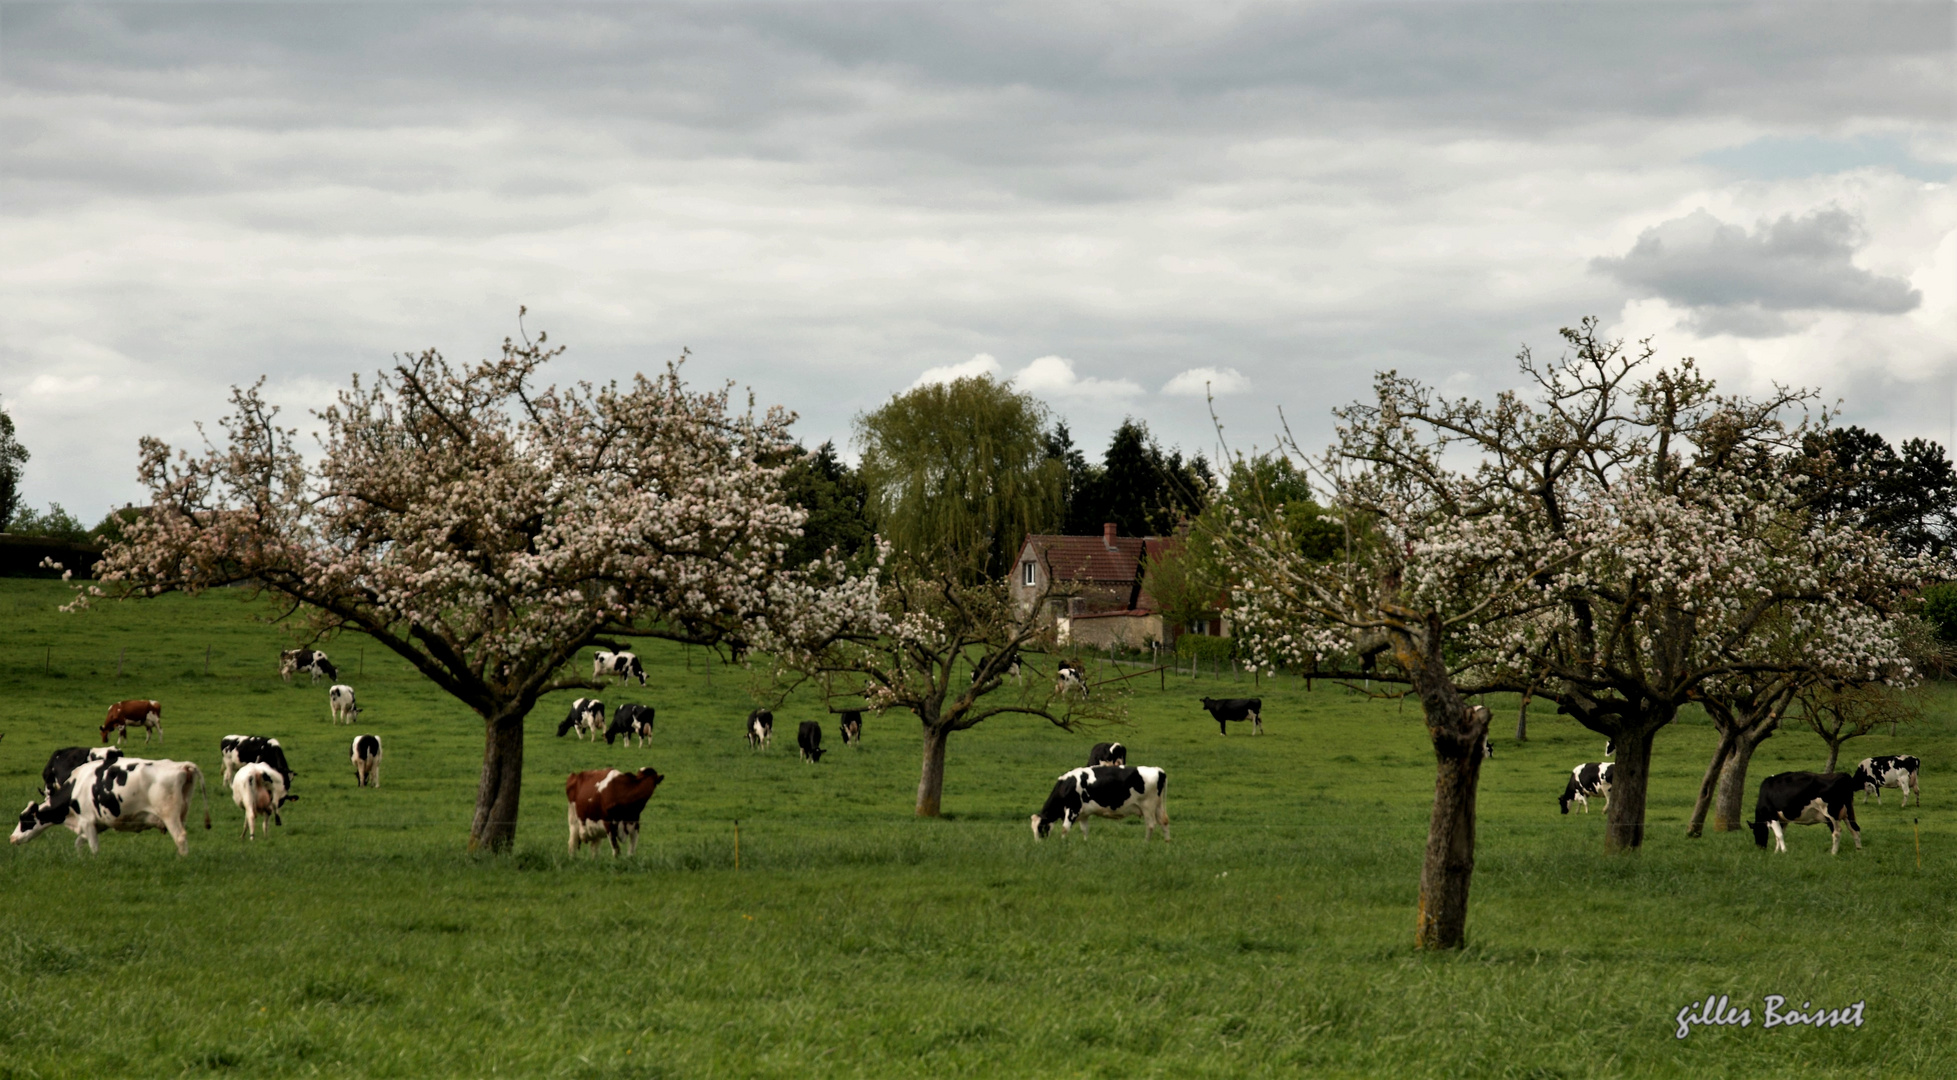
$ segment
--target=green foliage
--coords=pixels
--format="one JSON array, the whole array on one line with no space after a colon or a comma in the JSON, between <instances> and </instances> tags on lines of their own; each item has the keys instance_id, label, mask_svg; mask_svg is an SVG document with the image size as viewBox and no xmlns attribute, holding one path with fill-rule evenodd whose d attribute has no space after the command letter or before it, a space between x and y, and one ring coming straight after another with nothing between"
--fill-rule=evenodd
<instances>
[{"instance_id":1,"label":"green foliage","mask_svg":"<svg viewBox=\"0 0 1957 1080\"><path fill-rule=\"evenodd\" d=\"M1034 398L985 376L914 388L856 420L856 441L863 451L860 473L878 531L894 545L898 559L919 563L952 565L968 577L992 579L1002 576L1028 533L1049 531L1059 523L1065 463L1048 456L1047 409Z\"/></svg>"},{"instance_id":2,"label":"green foliage","mask_svg":"<svg viewBox=\"0 0 1957 1080\"><path fill-rule=\"evenodd\" d=\"M158 832L104 835L100 856L77 855L65 829L0 852L0 1076L730 1076L780 1078L960 1076L1846 1077L1943 1075L1957 1047L1946 1013L1957 957L1922 944L1948 939L1957 875L1957 808L1858 806L1867 849L1830 858L1821 827L1789 829L1789 855L1762 856L1744 831L1686 840L1682 828L1714 737L1696 711L1663 732L1652 755L1652 837L1636 860L1602 853L1602 813L1555 812L1571 763L1596 760L1602 739L1545 709L1532 712L1531 738L1483 765L1469 949L1444 957L1411 951L1414 892L1433 789L1433 755L1415 710L1289 679L1135 678L1130 726L1072 736L1039 721L985 723L954 741L944 820L913 821L918 729L906 715L867 716L861 749L838 746L833 718L805 691L778 708L775 749L751 752L738 735L745 681L676 645L639 641L652 685L608 689L604 699L657 704L654 746L641 750L550 736L576 691L553 696L531 716L520 840L510 857L466 856L455 825L481 770L467 710L391 657L349 635L325 643L369 709L351 730L327 721L323 687L279 682L275 654L292 643L234 589L60 617L57 582L0 581L0 791L24 806L53 747L94 742L103 702L145 695L163 699L168 754L205 768L216 830L193 827L186 860ZM1143 845L1136 822L1094 821L1091 840L1033 842L1026 823L1057 775L1109 737L1128 743L1131 762L1167 768L1175 843ZM609 765L662 771L635 859L566 855L562 787L567 771ZM241 814L218 787L218 738L233 731L282 737L302 796L268 840L240 841ZM1763 993L1866 1006L1872 1029L1760 1029ZM1957 760L1957 728L1949 697L1902 740L1871 733L1867 751ZM1754 1023L1672 1038L1676 1011L1711 992L1754 1010ZM1267 736L1219 735L1196 697L1263 696ZM1813 737L1773 737L1754 758L1758 775L1821 765ZM356 730L387 740L381 788L355 789L346 745ZM790 737L802 718L827 728L822 765L801 764ZM1868 957L1911 957L1907 980ZM741 819L742 870L733 870L733 818ZM141 1001L140 1022L101 1019ZM1920 818L1923 867L1915 865L1911 820ZM1487 703L1512 719L1513 697Z\"/></svg>"},{"instance_id":3,"label":"green foliage","mask_svg":"<svg viewBox=\"0 0 1957 1080\"><path fill-rule=\"evenodd\" d=\"M1923 589L1921 596L1923 617L1934 629L1938 640L1944 644L1957 646L1957 582L1944 582Z\"/></svg>"},{"instance_id":4,"label":"green foliage","mask_svg":"<svg viewBox=\"0 0 1957 1080\"><path fill-rule=\"evenodd\" d=\"M792 566L805 565L833 548L846 560L859 565L873 553L873 528L868 517L868 493L859 473L838 457L833 443L825 441L816 451L800 458L783 478L783 492L786 500L807 510L809 516L803 527L803 535L790 543L785 562Z\"/></svg>"},{"instance_id":5,"label":"green foliage","mask_svg":"<svg viewBox=\"0 0 1957 1080\"><path fill-rule=\"evenodd\" d=\"M1218 569L1207 557L1207 551L1198 541L1186 537L1170 542L1160 551L1147 559L1144 569L1144 589L1169 625L1182 626L1212 618L1223 608L1225 592Z\"/></svg>"},{"instance_id":6,"label":"green foliage","mask_svg":"<svg viewBox=\"0 0 1957 1080\"><path fill-rule=\"evenodd\" d=\"M18 441L13 420L4 408L0 408L0 532L9 531L20 504L19 487L25 463L31 455Z\"/></svg>"},{"instance_id":7,"label":"green foliage","mask_svg":"<svg viewBox=\"0 0 1957 1080\"><path fill-rule=\"evenodd\" d=\"M1132 536L1165 536L1204 509L1214 479L1208 463L1200 454L1185 462L1179 449L1164 451L1142 422L1131 418L1121 424L1112 437L1101 466L1088 469L1078 478L1067 513L1066 532L1076 535L1100 534L1105 523L1114 522L1121 534Z\"/></svg>"},{"instance_id":8,"label":"green foliage","mask_svg":"<svg viewBox=\"0 0 1957 1080\"><path fill-rule=\"evenodd\" d=\"M31 508L20 508L14 517L10 531L16 535L42 537L72 543L81 543L89 539L89 531L80 521L64 510L59 503L51 503L47 512L38 514Z\"/></svg>"},{"instance_id":9,"label":"green foliage","mask_svg":"<svg viewBox=\"0 0 1957 1080\"><path fill-rule=\"evenodd\" d=\"M1183 634L1177 641L1175 649L1177 656L1183 660L1196 659L1205 664L1225 663L1237 657L1235 638L1192 634Z\"/></svg>"},{"instance_id":10,"label":"green foliage","mask_svg":"<svg viewBox=\"0 0 1957 1080\"><path fill-rule=\"evenodd\" d=\"M123 540L125 528L142 517L144 510L131 506L126 506L120 509L110 511L90 532L89 537L91 541L106 546Z\"/></svg>"}]
</instances>

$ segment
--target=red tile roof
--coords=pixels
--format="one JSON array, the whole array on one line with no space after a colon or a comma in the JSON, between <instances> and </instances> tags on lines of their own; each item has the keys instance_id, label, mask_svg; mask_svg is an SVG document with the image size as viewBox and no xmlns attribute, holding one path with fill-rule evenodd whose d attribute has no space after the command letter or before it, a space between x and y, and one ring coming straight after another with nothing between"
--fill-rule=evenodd
<instances>
[{"instance_id":1,"label":"red tile roof","mask_svg":"<svg viewBox=\"0 0 1957 1080\"><path fill-rule=\"evenodd\" d=\"M1116 537L1111 549L1103 535L1071 536L1033 534L1027 537L1026 544L1044 555L1045 564L1055 581L1128 585L1135 581L1146 541L1137 537Z\"/></svg>"}]
</instances>

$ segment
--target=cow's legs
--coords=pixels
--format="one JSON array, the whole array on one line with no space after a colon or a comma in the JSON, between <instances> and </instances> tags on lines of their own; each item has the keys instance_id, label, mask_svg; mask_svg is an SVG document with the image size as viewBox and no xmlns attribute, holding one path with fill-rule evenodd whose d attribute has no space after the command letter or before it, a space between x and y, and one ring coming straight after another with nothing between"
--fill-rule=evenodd
<instances>
[{"instance_id":1,"label":"cow's legs","mask_svg":"<svg viewBox=\"0 0 1957 1080\"><path fill-rule=\"evenodd\" d=\"M1250 717L1253 723L1254 734L1259 735L1263 734L1261 722L1261 715L1256 712L1251 712Z\"/></svg>"},{"instance_id":2,"label":"cow's legs","mask_svg":"<svg viewBox=\"0 0 1957 1080\"><path fill-rule=\"evenodd\" d=\"M1775 852L1780 853L1785 853L1786 849L1784 841L1784 830L1780 821L1769 822L1769 828L1775 839Z\"/></svg>"},{"instance_id":3,"label":"cow's legs","mask_svg":"<svg viewBox=\"0 0 1957 1080\"><path fill-rule=\"evenodd\" d=\"M187 830L183 820L178 819L166 821L165 828L177 847L180 857L187 856Z\"/></svg>"},{"instance_id":4,"label":"cow's legs","mask_svg":"<svg viewBox=\"0 0 1957 1080\"><path fill-rule=\"evenodd\" d=\"M567 817L569 833L568 849L570 856L574 856L578 853L580 834L580 823L577 816L575 803L568 803L567 808Z\"/></svg>"}]
</instances>

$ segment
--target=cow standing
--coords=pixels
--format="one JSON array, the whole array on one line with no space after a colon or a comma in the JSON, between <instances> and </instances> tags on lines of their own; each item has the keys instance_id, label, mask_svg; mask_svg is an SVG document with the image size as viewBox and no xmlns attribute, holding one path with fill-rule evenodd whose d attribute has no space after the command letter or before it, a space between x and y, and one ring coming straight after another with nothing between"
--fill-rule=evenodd
<instances>
[{"instance_id":1,"label":"cow standing","mask_svg":"<svg viewBox=\"0 0 1957 1080\"><path fill-rule=\"evenodd\" d=\"M150 742L150 737L153 732L158 744L162 742L160 727L160 702L147 699L133 699L120 702L110 707L100 731L102 743L108 744L111 730L116 732L116 744L121 745L126 739L127 727L133 725L142 727L145 731L145 743Z\"/></svg>"},{"instance_id":2,"label":"cow standing","mask_svg":"<svg viewBox=\"0 0 1957 1080\"><path fill-rule=\"evenodd\" d=\"M846 746L860 746L862 725L862 710L848 710L841 713L840 732Z\"/></svg>"},{"instance_id":3,"label":"cow standing","mask_svg":"<svg viewBox=\"0 0 1957 1080\"><path fill-rule=\"evenodd\" d=\"M268 836L271 823L282 825L278 809L286 798L286 785L277 771L263 762L251 762L239 768L230 783L234 801L245 813L244 839L256 839L254 825L261 815L269 815L270 820L264 830Z\"/></svg>"},{"instance_id":4,"label":"cow standing","mask_svg":"<svg viewBox=\"0 0 1957 1080\"><path fill-rule=\"evenodd\" d=\"M1247 719L1252 721L1254 735L1263 735L1261 720L1261 698L1219 699L1203 697L1200 704L1219 723L1219 733L1227 735L1227 722L1239 722Z\"/></svg>"},{"instance_id":5,"label":"cow standing","mask_svg":"<svg viewBox=\"0 0 1957 1080\"><path fill-rule=\"evenodd\" d=\"M338 674L337 667L329 660L323 652L315 652L310 662L300 667L311 675L311 685L316 685L319 680L323 678L328 680L330 684L337 680Z\"/></svg>"},{"instance_id":6,"label":"cow standing","mask_svg":"<svg viewBox=\"0 0 1957 1080\"><path fill-rule=\"evenodd\" d=\"M1604 810L1608 810L1611 785L1610 776L1613 766L1610 762L1597 763L1586 763L1573 767L1565 791L1559 798L1560 813L1567 815L1572 801L1582 803L1584 812L1588 813L1588 799L1602 796L1604 803Z\"/></svg>"},{"instance_id":7,"label":"cow standing","mask_svg":"<svg viewBox=\"0 0 1957 1080\"><path fill-rule=\"evenodd\" d=\"M276 770L287 790L291 788L294 775L288 764L280 742L274 738L238 735L227 735L220 740L220 748L223 765L222 783L227 786L231 784L236 771L248 764L262 763ZM288 796L285 801L292 801L297 796Z\"/></svg>"},{"instance_id":8,"label":"cow standing","mask_svg":"<svg viewBox=\"0 0 1957 1080\"><path fill-rule=\"evenodd\" d=\"M587 841L595 848L599 838L609 839L615 858L619 855L622 841L627 855L635 854L643 809L664 777L648 766L635 773L627 773L614 769L596 769L572 773L567 777L566 792L568 805L569 851L574 856Z\"/></svg>"},{"instance_id":9,"label":"cow standing","mask_svg":"<svg viewBox=\"0 0 1957 1080\"><path fill-rule=\"evenodd\" d=\"M1016 681L1021 678L1021 666L1018 653L1015 649L1001 662L997 662L994 675L1001 678L1010 677ZM981 672L991 666L995 666L995 656L987 653L973 668L969 679L974 685L979 682Z\"/></svg>"},{"instance_id":10,"label":"cow standing","mask_svg":"<svg viewBox=\"0 0 1957 1080\"><path fill-rule=\"evenodd\" d=\"M745 726L746 736L751 748L758 748L770 745L774 719L770 710L764 709L755 709L748 716Z\"/></svg>"},{"instance_id":11,"label":"cow standing","mask_svg":"<svg viewBox=\"0 0 1957 1080\"><path fill-rule=\"evenodd\" d=\"M644 686L646 682L645 674L639 658L630 651L612 652L601 650L594 655L593 680L609 675L618 677L622 680L636 677L640 686Z\"/></svg>"},{"instance_id":12,"label":"cow standing","mask_svg":"<svg viewBox=\"0 0 1957 1080\"><path fill-rule=\"evenodd\" d=\"M1911 755L1891 755L1862 759L1852 774L1865 793L1872 794L1880 804L1882 788L1895 787L1902 789L1902 806L1908 806L1910 793L1915 792L1919 806L1921 800L1919 779L1920 759Z\"/></svg>"},{"instance_id":13,"label":"cow standing","mask_svg":"<svg viewBox=\"0 0 1957 1080\"><path fill-rule=\"evenodd\" d=\"M636 737L641 748L647 745L653 732L655 712L654 707L630 703L620 704L604 736L608 745L613 744L616 737L625 736L628 745L632 745L632 739Z\"/></svg>"},{"instance_id":14,"label":"cow standing","mask_svg":"<svg viewBox=\"0 0 1957 1080\"><path fill-rule=\"evenodd\" d=\"M1126 747L1118 742L1096 743L1090 751L1087 767L1106 766L1126 767Z\"/></svg>"},{"instance_id":15,"label":"cow standing","mask_svg":"<svg viewBox=\"0 0 1957 1080\"><path fill-rule=\"evenodd\" d=\"M557 737L561 737L575 729L581 741L588 733L594 740L606 730L604 703L600 699L580 698L575 700L565 718L561 721L556 730Z\"/></svg>"},{"instance_id":16,"label":"cow standing","mask_svg":"<svg viewBox=\"0 0 1957 1080\"><path fill-rule=\"evenodd\" d=\"M1145 823L1145 843L1159 826L1166 843L1170 838L1165 796L1166 775L1163 769L1147 766L1132 768L1105 766L1073 770L1060 776L1040 812L1031 817L1031 827L1036 839L1044 839L1058 822L1064 837L1077 822L1084 840L1087 835L1087 816L1115 818L1140 816Z\"/></svg>"},{"instance_id":17,"label":"cow standing","mask_svg":"<svg viewBox=\"0 0 1957 1080\"><path fill-rule=\"evenodd\" d=\"M797 738L802 760L817 764L825 751L821 748L822 732L821 726L816 720L803 721L799 726Z\"/></svg>"},{"instance_id":18,"label":"cow standing","mask_svg":"<svg viewBox=\"0 0 1957 1080\"><path fill-rule=\"evenodd\" d=\"M357 705L355 692L352 687L342 684L331 686L329 693L329 717L335 722L345 724L353 724L363 709Z\"/></svg>"},{"instance_id":19,"label":"cow standing","mask_svg":"<svg viewBox=\"0 0 1957 1080\"><path fill-rule=\"evenodd\" d=\"M1084 667L1062 658L1057 664L1055 691L1056 695L1072 692L1079 692L1083 697L1091 695L1086 679L1086 672Z\"/></svg>"},{"instance_id":20,"label":"cow standing","mask_svg":"<svg viewBox=\"0 0 1957 1080\"><path fill-rule=\"evenodd\" d=\"M67 779L76 768L90 761L102 761L113 762L125 756L121 749L114 747L96 747L92 748L76 746L58 749L52 753L43 770L42 798L49 796L58 784Z\"/></svg>"},{"instance_id":21,"label":"cow standing","mask_svg":"<svg viewBox=\"0 0 1957 1080\"><path fill-rule=\"evenodd\" d=\"M281 655L280 672L282 679L289 683L296 672L303 670L312 673L314 684L323 675L329 672L333 673L331 677L337 677L337 672L324 652L305 648L282 651Z\"/></svg>"},{"instance_id":22,"label":"cow standing","mask_svg":"<svg viewBox=\"0 0 1957 1080\"><path fill-rule=\"evenodd\" d=\"M351 760L356 772L357 787L378 787L383 750L380 737L371 733L354 737L351 747Z\"/></svg>"},{"instance_id":23,"label":"cow standing","mask_svg":"<svg viewBox=\"0 0 1957 1080\"><path fill-rule=\"evenodd\" d=\"M1838 853L1841 828L1844 823L1851 829L1858 851L1862 846L1853 808L1853 796L1861 786L1853 775L1841 773L1788 772L1771 776L1761 782L1752 829L1757 845L1766 849L1770 832L1777 852L1786 853L1783 825L1825 823L1832 834L1831 855Z\"/></svg>"},{"instance_id":24,"label":"cow standing","mask_svg":"<svg viewBox=\"0 0 1957 1080\"><path fill-rule=\"evenodd\" d=\"M200 769L194 763L160 759L123 758L115 761L89 761L79 766L45 798L24 808L9 842L24 844L52 825L63 825L76 833L77 850L86 842L91 852L99 853L99 832L104 829L132 832L163 828L174 841L180 856L187 855L187 816L193 794L204 791L206 829L211 827L208 799Z\"/></svg>"}]
</instances>

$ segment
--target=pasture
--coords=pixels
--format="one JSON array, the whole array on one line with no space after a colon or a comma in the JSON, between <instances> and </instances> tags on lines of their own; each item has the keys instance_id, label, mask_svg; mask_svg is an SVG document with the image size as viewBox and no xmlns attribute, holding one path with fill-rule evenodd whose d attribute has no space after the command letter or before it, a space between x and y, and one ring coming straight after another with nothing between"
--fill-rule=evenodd
<instances>
[{"instance_id":1,"label":"pasture","mask_svg":"<svg viewBox=\"0 0 1957 1080\"><path fill-rule=\"evenodd\" d=\"M367 711L352 728L328 721L325 684L281 683L275 661L290 639L237 591L59 614L60 583L5 579L0 594L0 794L25 805L51 748L92 743L108 703L137 696L162 700L165 746L135 753L196 760L210 780L214 831L195 828L184 860L160 833L108 834L91 858L60 828L0 857L0 1077L234 1075L654 1077L962 1076L1831 1077L1947 1075L1957 1044L1947 1005L1956 986L1957 732L1945 694L1931 722L1850 743L1845 758L1908 750L1923 757L1926 810L1858 800L1866 847L1831 859L1820 827L1791 829L1788 856L1763 856L1747 833L1682 835L1712 732L1693 714L1658 735L1647 847L1633 858L1602 854L1602 813L1556 813L1569 766L1601 757L1602 739L1537 708L1528 745L1513 745L1514 702L1497 700L1497 757L1485 765L1469 948L1452 956L1413 953L1414 898L1434 772L1417 711L1322 686L1151 675L1129 681L1130 726L1075 734L1006 716L952 737L943 820L911 818L920 747L914 720L869 714L860 751L807 699L778 708L774 749L750 753L741 735L751 676L673 645L643 645L649 685L612 687L601 696L658 708L651 749L551 737L573 694L558 695L531 715L519 847L506 858L464 852L481 751L481 724L397 660L352 636L324 643ZM1128 743L1131 763L1165 767L1174 844L1143 845L1139 822L1096 822L1091 839L1032 841L1027 818L1098 737ZM563 781L572 769L652 764L668 777L649 806L637 858L567 857ZM280 737L298 777L283 829L249 844L219 776L218 738L232 732ZM1862 1029L1761 1028L1764 994L1831 1007L1867 1000ZM1262 695L1268 735L1220 737L1196 697ZM1813 735L1788 729L1761 747L1751 777L1822 765L1826 751ZM1676 1013L1711 993L1755 1011L1752 1027L1704 1027L1676 1040ZM347 746L356 731L386 740L381 787L356 789ZM830 753L819 767L797 760L794 726L820 717ZM1921 869L1910 823L1921 817Z\"/></svg>"}]
</instances>

